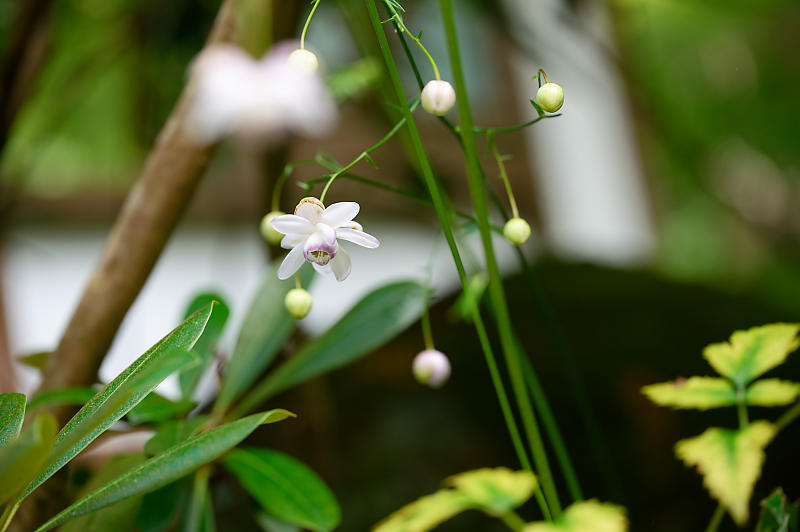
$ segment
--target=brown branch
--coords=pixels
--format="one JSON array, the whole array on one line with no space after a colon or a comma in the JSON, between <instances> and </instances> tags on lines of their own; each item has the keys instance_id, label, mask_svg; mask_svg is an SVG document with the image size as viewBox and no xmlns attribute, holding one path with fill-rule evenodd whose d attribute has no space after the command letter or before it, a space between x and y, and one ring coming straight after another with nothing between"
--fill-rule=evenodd
<instances>
[{"instance_id":1,"label":"brown branch","mask_svg":"<svg viewBox=\"0 0 800 532\"><path fill-rule=\"evenodd\" d=\"M99 262L56 350L50 358L44 373L43 389L51 389L93 382L100 364L110 345L123 318L144 284L193 194L210 161L215 147L201 147L192 142L184 130L192 88L190 83L184 90L149 154L140 177L130 192L113 227ZM206 46L235 40L236 27L232 0L227 0L221 7Z\"/></svg>"}]
</instances>

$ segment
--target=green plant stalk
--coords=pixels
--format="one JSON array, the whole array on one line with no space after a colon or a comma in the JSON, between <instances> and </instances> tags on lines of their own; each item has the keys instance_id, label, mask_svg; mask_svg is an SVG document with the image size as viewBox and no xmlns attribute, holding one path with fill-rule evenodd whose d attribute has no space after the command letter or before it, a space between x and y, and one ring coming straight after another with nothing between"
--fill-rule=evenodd
<instances>
[{"instance_id":1,"label":"green plant stalk","mask_svg":"<svg viewBox=\"0 0 800 532\"><path fill-rule=\"evenodd\" d=\"M526 524L524 520L517 514L513 511L510 511L500 516L500 519L512 530L516 532L522 531Z\"/></svg>"},{"instance_id":2,"label":"green plant stalk","mask_svg":"<svg viewBox=\"0 0 800 532\"><path fill-rule=\"evenodd\" d=\"M512 385L525 429L532 447L543 449L543 443L537 433L533 411L526 389L520 361L520 355L515 344L501 277L494 252L489 223L488 204L473 129L473 123L461 60L452 4L452 0L439 0L449 50L461 126L461 134L467 162L467 171L470 191L483 245L489 278L489 295L495 312L501 343ZM536 465L548 503L555 518L562 512L555 485L544 455L544 462ZM538 453L534 449L534 458Z\"/></svg>"},{"instance_id":3,"label":"green plant stalk","mask_svg":"<svg viewBox=\"0 0 800 532\"><path fill-rule=\"evenodd\" d=\"M14 516L20 505L21 500L17 500L16 502L7 505L4 510L0 518L0 532L6 532Z\"/></svg>"},{"instance_id":4,"label":"green plant stalk","mask_svg":"<svg viewBox=\"0 0 800 532\"><path fill-rule=\"evenodd\" d=\"M184 532L200 532L206 504L211 502L207 500L209 496L208 487L211 470L211 466L203 466L195 472L194 477L191 497L187 511L187 519L184 528Z\"/></svg>"},{"instance_id":5,"label":"green plant stalk","mask_svg":"<svg viewBox=\"0 0 800 532\"><path fill-rule=\"evenodd\" d=\"M706 532L716 532L723 519L725 515L725 509L720 503L716 509L707 528L706 527Z\"/></svg>"},{"instance_id":6,"label":"green plant stalk","mask_svg":"<svg viewBox=\"0 0 800 532\"><path fill-rule=\"evenodd\" d=\"M407 104L402 84L383 29L374 0L364 0L397 98L401 106L401 111L405 117L412 144L420 164L422 174L440 221L441 226L452 255L464 290L468 289L468 279L454 238L450 220L451 214L442 196L426 154L409 106ZM530 462L526 454L497 366L479 310L473 306L473 321L489 368L490 374L515 451L523 468L531 470ZM546 512L548 510L545 504L542 510Z\"/></svg>"},{"instance_id":7,"label":"green plant stalk","mask_svg":"<svg viewBox=\"0 0 800 532\"><path fill-rule=\"evenodd\" d=\"M304 25L301 35L301 39L300 48L305 50L305 38L312 18L321 0L315 0L314 4Z\"/></svg>"},{"instance_id":8,"label":"green plant stalk","mask_svg":"<svg viewBox=\"0 0 800 532\"><path fill-rule=\"evenodd\" d=\"M775 424L775 429L776 433L781 431L792 422L800 415L800 402L796 402L792 407L779 417Z\"/></svg>"}]
</instances>

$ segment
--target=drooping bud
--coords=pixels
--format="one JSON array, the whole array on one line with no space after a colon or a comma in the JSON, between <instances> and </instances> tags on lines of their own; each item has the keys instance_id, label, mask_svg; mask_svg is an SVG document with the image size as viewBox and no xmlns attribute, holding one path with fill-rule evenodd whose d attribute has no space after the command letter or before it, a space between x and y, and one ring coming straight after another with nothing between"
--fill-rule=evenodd
<instances>
[{"instance_id":1,"label":"drooping bud","mask_svg":"<svg viewBox=\"0 0 800 532\"><path fill-rule=\"evenodd\" d=\"M521 245L527 241L531 234L531 229L529 224L524 219L516 217L509 220L504 226L503 233L506 239L517 246Z\"/></svg>"},{"instance_id":2,"label":"drooping bud","mask_svg":"<svg viewBox=\"0 0 800 532\"><path fill-rule=\"evenodd\" d=\"M288 312L296 319L302 319L308 314L312 306L313 300L309 292L301 288L291 289L286 295L285 300L285 306Z\"/></svg>"},{"instance_id":3,"label":"drooping bud","mask_svg":"<svg viewBox=\"0 0 800 532\"><path fill-rule=\"evenodd\" d=\"M436 388L443 386L449 378L451 372L451 368L449 360L444 354L437 350L429 349L421 352L415 357L412 365L412 369L415 379L421 384Z\"/></svg>"},{"instance_id":4,"label":"drooping bud","mask_svg":"<svg viewBox=\"0 0 800 532\"><path fill-rule=\"evenodd\" d=\"M423 107L427 112L437 116L442 116L451 110L455 103L456 97L455 91L450 83L440 80L432 80L427 83L423 89L421 95L421 102Z\"/></svg>"},{"instance_id":5,"label":"drooping bud","mask_svg":"<svg viewBox=\"0 0 800 532\"><path fill-rule=\"evenodd\" d=\"M271 245L278 245L281 241L284 235L275 229L271 224L272 219L286 214L280 211L272 211L264 216L260 225L260 230L263 238Z\"/></svg>"},{"instance_id":6,"label":"drooping bud","mask_svg":"<svg viewBox=\"0 0 800 532\"><path fill-rule=\"evenodd\" d=\"M319 64L318 60L315 54L305 49L295 49L288 57L288 63L297 68L310 74L314 73L318 70Z\"/></svg>"},{"instance_id":7,"label":"drooping bud","mask_svg":"<svg viewBox=\"0 0 800 532\"><path fill-rule=\"evenodd\" d=\"M547 82L538 89L536 97L536 101L542 109L548 112L553 113L557 111L562 107L564 100L564 92L562 87L558 84Z\"/></svg>"}]
</instances>

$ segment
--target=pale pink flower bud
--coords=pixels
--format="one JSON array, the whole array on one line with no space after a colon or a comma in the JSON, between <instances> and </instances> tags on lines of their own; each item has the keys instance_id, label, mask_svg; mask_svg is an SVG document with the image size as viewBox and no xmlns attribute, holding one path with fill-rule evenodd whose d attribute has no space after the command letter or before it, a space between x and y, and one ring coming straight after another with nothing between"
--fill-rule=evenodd
<instances>
[{"instance_id":1,"label":"pale pink flower bud","mask_svg":"<svg viewBox=\"0 0 800 532\"><path fill-rule=\"evenodd\" d=\"M445 384L449 378L451 372L451 368L449 360L444 354L437 350L429 349L421 352L415 357L412 365L412 369L415 379L421 384L427 385L433 388L438 388Z\"/></svg>"},{"instance_id":2,"label":"pale pink flower bud","mask_svg":"<svg viewBox=\"0 0 800 532\"><path fill-rule=\"evenodd\" d=\"M431 114L438 116L444 115L450 111L455 104L456 96L455 92L451 84L445 81L439 80L432 80L427 83L423 89L421 95L421 102L424 109Z\"/></svg>"}]
</instances>

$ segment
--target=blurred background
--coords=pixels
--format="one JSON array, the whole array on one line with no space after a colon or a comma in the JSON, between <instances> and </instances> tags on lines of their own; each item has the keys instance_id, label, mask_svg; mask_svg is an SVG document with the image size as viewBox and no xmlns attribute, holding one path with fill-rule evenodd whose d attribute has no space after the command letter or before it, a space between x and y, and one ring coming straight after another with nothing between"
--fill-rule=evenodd
<instances>
[{"instance_id":1,"label":"blurred background","mask_svg":"<svg viewBox=\"0 0 800 532\"><path fill-rule=\"evenodd\" d=\"M711 371L700 356L703 345L725 339L733 330L775 321L798 321L800 303L800 5L794 0L538 0L463 1L458 2L459 28L476 122L484 126L514 125L534 118L535 74L540 67L566 90L562 114L521 132L497 135L522 212L535 228L525 253L533 264L532 276L520 272L515 252L501 239L496 244L508 282L514 319L553 404L588 494L628 506L634 530L701 530L713 510L696 474L673 459L672 442L698 433L710 422L731 426L735 421L713 413L675 413L652 406L637 392L642 384ZM188 65L203 43L220 3L209 0L0 0L0 201L2 292L0 315L0 387L35 390L37 373L8 363L17 356L54 349L102 249L108 230L184 83ZM344 284L321 278L313 285L314 309L300 325L305 335L319 334L367 292L393 278L427 279L430 264L438 303L433 311L436 344L453 359L454 377L444 391L424 391L410 378L410 359L423 346L417 326L362 363L310 383L280 399L283 406L303 413L300 422L270 433L270 445L290 450L322 474L343 502L343 530L363 530L404 503L433 490L444 476L474 467L515 464L474 333L450 313L458 278L437 232L433 211L385 192L340 179L329 198L361 202L360 222L383 243L374 251L353 250L353 274ZM385 103L380 64L368 59L374 38L360 1L322 1L308 36L342 105L339 130L323 141L292 139L258 153L233 144L222 145L190 208L128 316L100 373L106 381L175 325L194 293L210 289L225 295L233 310L223 351L229 348L265 267L278 251L264 246L257 225L268 209L274 182L287 161L312 160L320 151L345 164L379 139L393 124ZM458 208L469 210L465 171L458 144L436 119L417 113L426 148ZM358 173L418 192L423 189L400 136L373 155L379 169L357 167ZM792 431L774 445L754 501L781 484L793 499L800 495ZM436 2L406 0L406 25L423 35L446 80L451 76ZM276 0L273 38L296 36L307 2ZM293 183L321 176L328 170L312 163L298 167L284 189L281 205L287 212L306 193ZM254 525L238 521L245 500L223 482L216 500L238 531ZM492 524L468 513L447 530L490 530ZM419 89L398 45L396 54L410 98ZM424 79L432 76L423 56L415 51ZM789 364L781 376L798 379L798 364ZM492 179L498 172L488 157L483 166ZM463 241L477 244L468 227ZM481 266L476 245L472 267Z\"/></svg>"}]
</instances>

